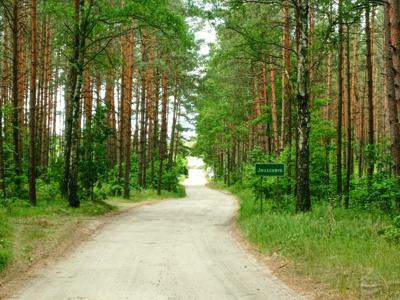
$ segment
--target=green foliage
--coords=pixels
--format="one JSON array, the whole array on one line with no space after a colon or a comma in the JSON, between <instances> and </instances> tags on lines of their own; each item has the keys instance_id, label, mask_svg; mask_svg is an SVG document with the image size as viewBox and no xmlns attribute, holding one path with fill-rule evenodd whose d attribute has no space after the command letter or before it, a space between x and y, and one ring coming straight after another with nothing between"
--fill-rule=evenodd
<instances>
[{"instance_id":1,"label":"green foliage","mask_svg":"<svg viewBox=\"0 0 400 300\"><path fill-rule=\"evenodd\" d=\"M94 193L95 186L99 187L106 179L108 168L106 157L106 140L112 132L106 123L106 116L107 110L103 105L97 108L97 109L92 121L88 125L87 123L83 133L83 144L81 148L80 163L79 167L80 171L80 183L83 189L82 194L93 199L99 194Z\"/></svg>"},{"instance_id":2,"label":"green foliage","mask_svg":"<svg viewBox=\"0 0 400 300\"><path fill-rule=\"evenodd\" d=\"M330 156L331 146L327 143L335 137L335 131L331 121L323 119L316 109L312 114L311 124L310 145L310 171L311 195L316 199L325 199L333 187L329 185L329 175L327 172L328 165L327 167L327 159Z\"/></svg>"},{"instance_id":3,"label":"green foliage","mask_svg":"<svg viewBox=\"0 0 400 300\"><path fill-rule=\"evenodd\" d=\"M46 203L54 202L58 202L61 201L61 196L59 192L59 184L55 181L49 182L51 183L46 183L39 179L37 182L37 198Z\"/></svg>"},{"instance_id":4,"label":"green foliage","mask_svg":"<svg viewBox=\"0 0 400 300\"><path fill-rule=\"evenodd\" d=\"M183 187L180 184L180 180L181 176L187 176L188 172L187 165L187 161L182 156L178 155L176 163L171 170L165 167L163 171L162 190L166 192L170 192L181 195ZM115 166L113 169L109 170L106 176L105 175L106 180L95 187L94 191L97 197L104 198L108 196L114 197L121 196L123 191L123 181L118 177L119 170L119 166ZM141 189L137 183L137 173L138 157L136 153L132 153L131 158L131 177L130 184L133 194L142 192L146 193L146 189ZM159 160L155 159L154 162L155 171L153 181L151 179L151 165L148 164L146 173L147 177L147 188L151 190L157 186L158 180L158 176ZM167 160L164 165L167 166Z\"/></svg>"},{"instance_id":5,"label":"green foliage","mask_svg":"<svg viewBox=\"0 0 400 300\"><path fill-rule=\"evenodd\" d=\"M400 215L394 218L392 225L388 226L385 231L385 234L386 238L397 243L400 243Z\"/></svg>"},{"instance_id":6,"label":"green foliage","mask_svg":"<svg viewBox=\"0 0 400 300\"><path fill-rule=\"evenodd\" d=\"M400 193L400 189L397 178L388 177L384 174L376 174L371 182L367 177L353 181L354 186L351 192L351 206L358 207L372 211L376 210L385 212L387 214L392 214L396 211L397 197Z\"/></svg>"}]
</instances>

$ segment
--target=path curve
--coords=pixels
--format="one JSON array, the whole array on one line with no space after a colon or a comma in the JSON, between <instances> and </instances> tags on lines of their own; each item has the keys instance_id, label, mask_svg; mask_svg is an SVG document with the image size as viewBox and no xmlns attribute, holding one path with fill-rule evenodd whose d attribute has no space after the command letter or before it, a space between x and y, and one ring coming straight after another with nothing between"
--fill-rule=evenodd
<instances>
[{"instance_id":1,"label":"path curve","mask_svg":"<svg viewBox=\"0 0 400 300\"><path fill-rule=\"evenodd\" d=\"M10 299L34 300L116 300L127 299L148 300L233 299L297 299L302 298L274 276L268 269L242 248L232 235L230 223L236 211L236 201L232 196L207 188L203 171L198 168L190 169L190 175L186 182L187 198L167 201L155 205L139 207L122 216L104 227L88 241L82 244L70 255L65 259L39 271L37 275Z\"/></svg>"}]
</instances>

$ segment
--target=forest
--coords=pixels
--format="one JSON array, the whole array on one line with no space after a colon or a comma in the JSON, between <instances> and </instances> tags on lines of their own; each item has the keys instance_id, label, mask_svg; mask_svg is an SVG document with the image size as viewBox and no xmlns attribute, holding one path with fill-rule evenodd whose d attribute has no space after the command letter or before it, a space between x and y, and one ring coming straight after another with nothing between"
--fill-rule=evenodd
<instances>
[{"instance_id":1,"label":"forest","mask_svg":"<svg viewBox=\"0 0 400 300\"><path fill-rule=\"evenodd\" d=\"M380 297L392 299L394 290L398 291L399 273L391 264L398 264L400 193L400 44L399 1L372 1L356 0L320 1L252 1L214 1L207 14L215 24L218 37L206 62L206 74L200 81L196 106L198 115L196 126L198 136L194 152L202 155L213 171L216 181L226 186L242 200L239 223L250 239L266 251L279 253L295 261L300 270L331 285L345 293L355 293L365 277L379 286ZM284 178L261 178L255 174L255 163L284 163L286 168ZM264 215L260 214L260 198L266 198Z\"/></svg>"},{"instance_id":2,"label":"forest","mask_svg":"<svg viewBox=\"0 0 400 300\"><path fill-rule=\"evenodd\" d=\"M2 198L6 202L10 199L28 199L33 206L44 196L51 198L59 195L66 199L71 207L77 207L86 199L96 200L112 194L129 197L131 189L154 188L159 194L163 190L176 191L178 187L178 177L184 170L184 149L181 137L183 129L182 118L192 110L190 100L193 81L189 74L194 67L195 59L193 38L185 24L183 4L178 1L172 4L167 1L96 1L20 1L2 1L1 44L0 162L0 186Z\"/></svg>"},{"instance_id":3,"label":"forest","mask_svg":"<svg viewBox=\"0 0 400 300\"><path fill-rule=\"evenodd\" d=\"M243 180L246 175L246 164L262 159L268 161L280 161L287 164L287 175L282 183L287 195L296 194L296 211L309 211L312 207L312 199L318 200L334 197L336 202L346 208L356 206L375 206L390 212L399 211L400 205L398 177L400 173L399 149L399 57L398 48L399 44L397 10L399 4L395 1L385 6L373 1L340 1L336 4L331 1L306 1L294 4L287 0L278 5L260 2L233 1L229 7L222 5L215 10L215 18L224 24L218 27L219 43L213 49L208 65L207 73L200 86L199 116L197 126L199 137L198 148L215 171L229 185Z\"/></svg>"},{"instance_id":4,"label":"forest","mask_svg":"<svg viewBox=\"0 0 400 300\"><path fill-rule=\"evenodd\" d=\"M184 135L194 107L192 99L196 75L192 72L196 65L196 47L193 34L185 20L189 12L182 1L141 1L77 0L71 1L45 0L0 0L0 225L0 258L1 286L6 272L21 273L33 263L48 255L49 249L57 249L57 245L72 243L74 232L81 232L87 219L94 218L115 210L115 206L103 200L123 198L135 202L150 198L183 197L185 192L179 181L187 172L185 158L188 152Z\"/></svg>"},{"instance_id":5,"label":"forest","mask_svg":"<svg viewBox=\"0 0 400 300\"><path fill-rule=\"evenodd\" d=\"M2 222L0 226L0 269L6 266L12 257L9 240L9 218L16 214L33 215L56 205L58 210L103 207L102 201L111 197L131 199L147 193L181 195L185 193L179 181L188 173L186 158L190 155L203 158L212 176L211 187L231 190L240 200L239 225L248 238L263 251L280 254L293 262L299 272L328 283L343 294L353 294L365 277L377 284L384 298L400 292L399 256L400 222L400 6L399 0L257 0L210 0L206 1L138 0L2 0L0 4L0 199ZM216 33L216 40L210 43L208 55L200 55L200 42L194 35L201 29L189 24L194 17L211 26ZM255 163L279 162L285 164L285 176L281 178L265 178L260 189L260 179L255 172ZM259 209L260 197L266 199L264 214ZM191 123L195 126L196 136L189 140Z\"/></svg>"}]
</instances>

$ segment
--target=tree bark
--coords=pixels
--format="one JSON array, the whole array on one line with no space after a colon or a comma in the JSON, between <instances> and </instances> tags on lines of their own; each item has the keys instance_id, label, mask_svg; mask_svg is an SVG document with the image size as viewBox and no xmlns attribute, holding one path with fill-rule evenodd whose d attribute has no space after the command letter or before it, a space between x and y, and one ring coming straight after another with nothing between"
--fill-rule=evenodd
<instances>
[{"instance_id":1,"label":"tree bark","mask_svg":"<svg viewBox=\"0 0 400 300\"><path fill-rule=\"evenodd\" d=\"M351 101L351 80L350 57L350 27L348 24L346 28L347 30L347 36L346 41L347 55L346 59L347 65L347 106L347 141L346 154L347 158L346 163L346 187L345 208L349 208L350 190L351 169L352 161L351 157L352 155L352 127L351 116L352 118L351 109L352 108Z\"/></svg>"},{"instance_id":2,"label":"tree bark","mask_svg":"<svg viewBox=\"0 0 400 300\"><path fill-rule=\"evenodd\" d=\"M75 208L80 206L80 200L78 196L78 172L80 133L80 107L81 91L83 82L85 38L84 33L86 30L83 19L84 19L85 5L84 0L74 0L74 27L73 56L70 64L69 79L69 83L66 100L67 108L67 119L65 131L65 145L64 180L64 194L67 198L70 206Z\"/></svg>"},{"instance_id":3,"label":"tree bark","mask_svg":"<svg viewBox=\"0 0 400 300\"><path fill-rule=\"evenodd\" d=\"M106 150L107 154L106 155L109 166L111 167L115 166L116 162L116 149L117 145L116 134L115 106L114 93L115 85L114 80L114 74L112 70L109 70L106 78L106 82L105 101L107 109L107 114L106 118L107 122L107 125L112 131L110 135L107 140L107 146Z\"/></svg>"},{"instance_id":4,"label":"tree bark","mask_svg":"<svg viewBox=\"0 0 400 300\"><path fill-rule=\"evenodd\" d=\"M309 16L309 0L300 0L298 3L298 19L299 45L297 67L297 94L296 98L297 102L297 110L298 115L297 120L297 132L298 136L297 141L297 180L296 184L297 188L297 193L296 210L299 212L305 212L311 210L310 182L309 173L309 135L310 131L309 84L309 72L308 68L309 64L308 58L309 54L308 50L309 28L308 30Z\"/></svg>"},{"instance_id":5,"label":"tree bark","mask_svg":"<svg viewBox=\"0 0 400 300\"><path fill-rule=\"evenodd\" d=\"M9 92L9 68L8 57L9 53L8 49L9 35L9 26L6 21L3 24L3 55L2 64L1 87L0 110L0 190L1 188L3 198L6 198L6 184L5 171L4 148L4 140L5 136L4 129L5 115L3 111L3 106L8 102Z\"/></svg>"},{"instance_id":6,"label":"tree bark","mask_svg":"<svg viewBox=\"0 0 400 300\"><path fill-rule=\"evenodd\" d=\"M20 177L22 174L22 152L20 140L21 140L21 131L22 127L21 120L21 116L23 107L20 106L21 101L19 99L21 95L20 88L20 80L22 71L20 69L21 64L20 43L20 21L19 23L20 16L19 11L20 13L19 0L13 0L12 15L12 59L13 64L12 73L12 83L13 81L12 97L13 101L12 102L12 118L14 154L14 159L16 179L15 182L18 189L20 189L21 181Z\"/></svg>"},{"instance_id":7,"label":"tree bark","mask_svg":"<svg viewBox=\"0 0 400 300\"><path fill-rule=\"evenodd\" d=\"M291 123L291 99L292 95L291 86L291 72L290 49L290 39L289 16L289 5L288 0L285 0L283 8L283 21L284 25L283 42L283 49L284 67L282 73L282 106L281 129L281 150L285 147L287 141L291 144L291 132L292 128Z\"/></svg>"},{"instance_id":8,"label":"tree bark","mask_svg":"<svg viewBox=\"0 0 400 300\"><path fill-rule=\"evenodd\" d=\"M171 170L173 166L174 162L175 142L176 132L177 112L178 100L178 80L177 75L175 72L174 81L174 92L173 111L172 126L171 131L170 148L169 155L168 168Z\"/></svg>"},{"instance_id":9,"label":"tree bark","mask_svg":"<svg viewBox=\"0 0 400 300\"><path fill-rule=\"evenodd\" d=\"M127 37L127 47L126 51L127 55L126 63L127 63L126 85L126 90L124 94L125 98L123 101L126 102L126 114L125 116L126 122L124 138L125 142L124 149L125 164L124 177L124 198L129 200L130 194L130 180L131 158L131 125L132 109L133 87L133 80L134 64L133 60L134 54L134 32L130 32Z\"/></svg>"},{"instance_id":10,"label":"tree bark","mask_svg":"<svg viewBox=\"0 0 400 300\"><path fill-rule=\"evenodd\" d=\"M157 158L158 158L159 152L159 117L160 95L160 77L159 70L157 69L155 77L155 97L154 110L153 143L153 150L152 157L156 158L152 160L151 171L151 178L153 178L154 179L155 175L155 160ZM156 190L158 183L156 180L153 180L152 184L152 186Z\"/></svg>"},{"instance_id":11,"label":"tree bark","mask_svg":"<svg viewBox=\"0 0 400 300\"><path fill-rule=\"evenodd\" d=\"M30 100L30 104L29 111L30 109L29 122L29 187L29 198L31 205L36 206L36 152L35 154L36 146L36 132L35 123L36 119L35 115L36 111L36 92L37 62L37 30L36 23L37 5L36 0L32 0L31 5L32 5L31 20L31 30L32 34L31 41L31 79Z\"/></svg>"},{"instance_id":12,"label":"tree bark","mask_svg":"<svg viewBox=\"0 0 400 300\"><path fill-rule=\"evenodd\" d=\"M332 74L333 76L332 66L333 54L331 49L330 48L328 52L327 65L327 79L326 88L327 86L326 93L327 103L325 107L325 117L327 120L331 120L331 111L332 99L331 95L332 91ZM330 137L326 139L325 144L325 164L324 168L326 173L326 183L329 184L330 182L330 151L331 139Z\"/></svg>"},{"instance_id":13,"label":"tree bark","mask_svg":"<svg viewBox=\"0 0 400 300\"><path fill-rule=\"evenodd\" d=\"M161 193L163 176L164 166L165 153L166 149L167 131L168 126L167 121L168 102L169 92L169 81L168 74L166 70L164 70L163 79L162 78L163 84L162 82L163 88L162 104L161 119L161 132L160 136L159 157L160 161L159 162L158 179L157 192L159 196Z\"/></svg>"},{"instance_id":14,"label":"tree bark","mask_svg":"<svg viewBox=\"0 0 400 300\"><path fill-rule=\"evenodd\" d=\"M400 10L398 1L394 0L390 0L385 5L385 42L386 76L386 92L389 114L389 122L391 131L391 151L394 163L394 171L395 175L400 176L400 123L399 119L400 91L400 28L399 30L400 22Z\"/></svg>"},{"instance_id":15,"label":"tree bark","mask_svg":"<svg viewBox=\"0 0 400 300\"><path fill-rule=\"evenodd\" d=\"M49 19L46 19L46 29L44 34L45 38L44 63L44 83L43 92L44 96L43 103L43 112L42 121L43 125L41 129L42 133L41 135L42 139L40 153L41 158L42 172L45 173L47 172L48 162L49 136L49 131L51 111L52 100L51 97L50 81L52 80L51 53L51 47L50 43L51 37L50 24Z\"/></svg>"},{"instance_id":16,"label":"tree bark","mask_svg":"<svg viewBox=\"0 0 400 300\"><path fill-rule=\"evenodd\" d=\"M274 68L272 57L270 57L270 75L271 95L272 117L272 122L274 146L274 152L275 156L278 156L279 152L279 140L278 123L277 102L276 94L275 77L275 66Z\"/></svg>"},{"instance_id":17,"label":"tree bark","mask_svg":"<svg viewBox=\"0 0 400 300\"><path fill-rule=\"evenodd\" d=\"M371 180L374 173L374 162L375 158L374 139L374 116L373 83L372 48L371 37L370 14L370 7L371 6L367 5L365 13L366 39L366 58L367 80L367 86L368 108L368 162L368 166L367 170L369 179Z\"/></svg>"},{"instance_id":18,"label":"tree bark","mask_svg":"<svg viewBox=\"0 0 400 300\"><path fill-rule=\"evenodd\" d=\"M342 128L343 108L342 110L343 102L343 58L344 54L343 43L343 19L342 15L343 5L342 0L339 0L339 39L338 48L339 46L338 55L338 92L337 115L337 157L336 166L337 194L339 198L339 202L341 202L342 198L343 189L342 184L343 184L342 179Z\"/></svg>"},{"instance_id":19,"label":"tree bark","mask_svg":"<svg viewBox=\"0 0 400 300\"><path fill-rule=\"evenodd\" d=\"M141 187L146 187L146 138L147 134L146 121L146 77L142 71L141 78L141 85L142 91L141 91L140 114L140 133L139 146L138 161L139 159L138 168L138 185ZM142 62L147 61L146 56L147 58L146 44L147 36L145 31L143 29L142 34Z\"/></svg>"},{"instance_id":20,"label":"tree bark","mask_svg":"<svg viewBox=\"0 0 400 300\"><path fill-rule=\"evenodd\" d=\"M154 96L154 70L153 72L155 57L155 39L154 32L150 33L149 58L149 65L146 71L147 78L146 79L147 101L147 105L148 125L147 123L148 141L147 156L150 160L151 174L150 179L151 177L151 183L153 186L154 180L154 162L155 158L153 154L154 150L154 129L155 119Z\"/></svg>"}]
</instances>

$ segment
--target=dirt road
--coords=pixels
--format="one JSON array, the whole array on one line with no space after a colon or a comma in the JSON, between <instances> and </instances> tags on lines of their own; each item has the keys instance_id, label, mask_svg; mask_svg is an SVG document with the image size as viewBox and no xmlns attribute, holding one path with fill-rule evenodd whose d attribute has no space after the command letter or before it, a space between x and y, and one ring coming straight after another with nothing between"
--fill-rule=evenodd
<instances>
[{"instance_id":1,"label":"dirt road","mask_svg":"<svg viewBox=\"0 0 400 300\"><path fill-rule=\"evenodd\" d=\"M187 198L162 202L156 205L145 206L132 210L106 226L88 241L84 243L65 259L48 268L39 271L37 275L10 299L41 300L88 299L92 300L133 299L143 300L180 299L184 300L195 299L299 299L300 297L272 275L264 265L259 265L254 257L247 253L232 236L230 224L236 209L236 203L232 196L204 187L205 180L202 170L191 169L189 178L185 183L187 190Z\"/></svg>"}]
</instances>

